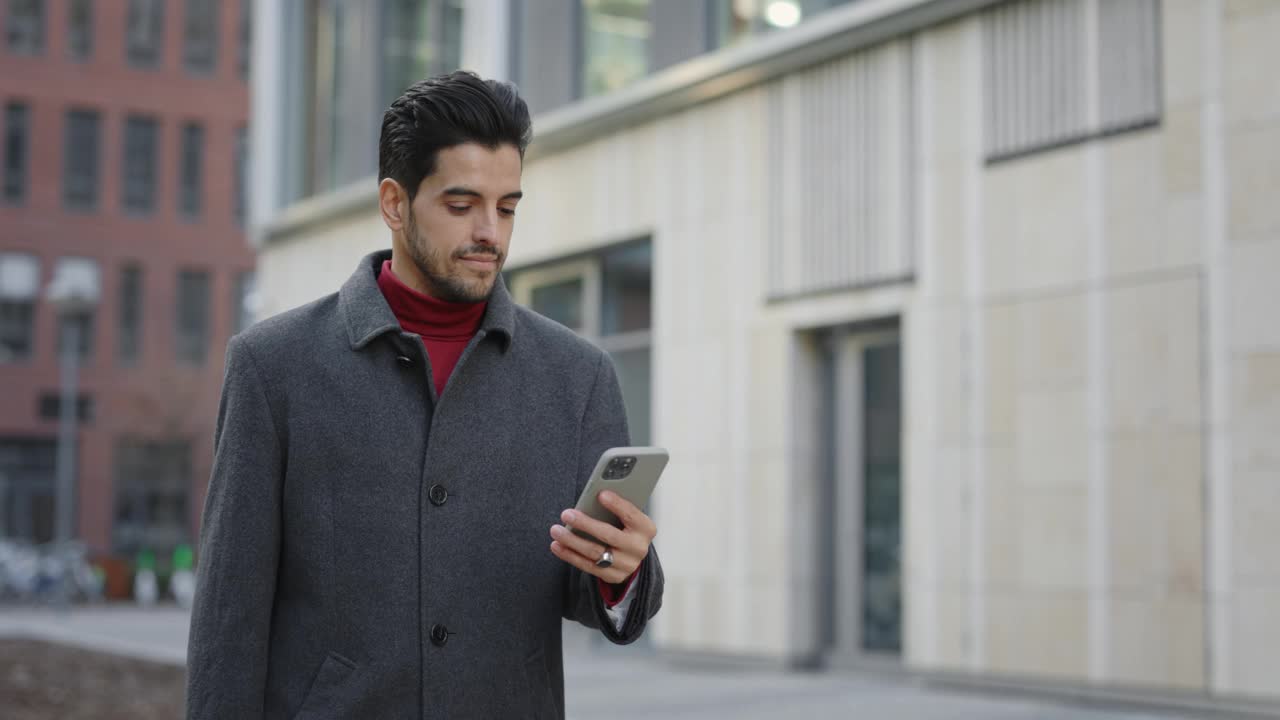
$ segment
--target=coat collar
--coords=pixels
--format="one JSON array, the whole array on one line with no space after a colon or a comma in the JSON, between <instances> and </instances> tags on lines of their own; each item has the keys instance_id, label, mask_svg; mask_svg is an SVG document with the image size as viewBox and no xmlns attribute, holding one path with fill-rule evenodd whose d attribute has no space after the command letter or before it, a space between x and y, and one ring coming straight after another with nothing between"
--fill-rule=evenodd
<instances>
[{"instance_id":1,"label":"coat collar","mask_svg":"<svg viewBox=\"0 0 1280 720\"><path fill-rule=\"evenodd\" d=\"M340 289L338 295L339 308L344 318L352 350L360 350L384 333L400 330L400 326L377 284L377 275L383 263L391 257L391 249L375 251L362 259L356 270ZM487 309L478 334L482 336L492 333L499 333L503 340L503 350L508 349L514 337L515 305L506 288L503 279L499 275L489 298Z\"/></svg>"}]
</instances>

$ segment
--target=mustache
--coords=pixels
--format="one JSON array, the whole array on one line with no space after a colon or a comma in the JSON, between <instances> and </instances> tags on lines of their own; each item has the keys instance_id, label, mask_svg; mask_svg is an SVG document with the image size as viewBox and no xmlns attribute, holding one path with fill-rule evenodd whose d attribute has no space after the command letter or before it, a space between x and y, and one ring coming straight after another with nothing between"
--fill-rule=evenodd
<instances>
[{"instance_id":1,"label":"mustache","mask_svg":"<svg viewBox=\"0 0 1280 720\"><path fill-rule=\"evenodd\" d=\"M501 255L496 248L478 245L465 248L456 253L455 257L487 255L499 260Z\"/></svg>"}]
</instances>

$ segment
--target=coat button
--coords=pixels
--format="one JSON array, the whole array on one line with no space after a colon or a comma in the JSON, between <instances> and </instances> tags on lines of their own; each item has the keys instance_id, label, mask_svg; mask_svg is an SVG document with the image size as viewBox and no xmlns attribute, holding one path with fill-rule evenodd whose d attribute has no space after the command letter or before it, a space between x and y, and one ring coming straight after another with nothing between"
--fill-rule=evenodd
<instances>
[{"instance_id":1,"label":"coat button","mask_svg":"<svg viewBox=\"0 0 1280 720\"><path fill-rule=\"evenodd\" d=\"M428 495L431 503L437 506L441 506L444 505L448 497L448 492L444 487L436 483L429 488Z\"/></svg>"},{"instance_id":2,"label":"coat button","mask_svg":"<svg viewBox=\"0 0 1280 720\"><path fill-rule=\"evenodd\" d=\"M411 358L405 355L399 355L396 359L402 366L407 367L412 366L413 362Z\"/></svg>"},{"instance_id":3,"label":"coat button","mask_svg":"<svg viewBox=\"0 0 1280 720\"><path fill-rule=\"evenodd\" d=\"M439 624L434 624L430 631L430 636L432 643L439 647L445 646L448 640L449 633L446 626Z\"/></svg>"}]
</instances>

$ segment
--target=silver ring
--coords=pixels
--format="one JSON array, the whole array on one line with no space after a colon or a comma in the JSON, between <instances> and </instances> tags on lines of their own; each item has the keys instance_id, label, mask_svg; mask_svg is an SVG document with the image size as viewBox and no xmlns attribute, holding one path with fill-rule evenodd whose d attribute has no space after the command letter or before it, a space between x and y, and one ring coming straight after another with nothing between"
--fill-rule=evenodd
<instances>
[{"instance_id":1,"label":"silver ring","mask_svg":"<svg viewBox=\"0 0 1280 720\"><path fill-rule=\"evenodd\" d=\"M600 557L596 562L596 565L601 568L608 568L613 565L614 559L611 549L606 548Z\"/></svg>"}]
</instances>

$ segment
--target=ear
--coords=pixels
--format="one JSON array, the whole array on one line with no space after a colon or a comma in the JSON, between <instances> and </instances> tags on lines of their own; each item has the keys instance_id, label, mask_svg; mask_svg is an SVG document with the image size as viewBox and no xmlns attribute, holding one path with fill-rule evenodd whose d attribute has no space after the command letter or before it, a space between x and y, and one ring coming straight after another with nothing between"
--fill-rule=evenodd
<instances>
[{"instance_id":1,"label":"ear","mask_svg":"<svg viewBox=\"0 0 1280 720\"><path fill-rule=\"evenodd\" d=\"M409 202L408 195L399 183L390 178L384 178L379 185L379 207L384 222L394 233L403 230L409 209Z\"/></svg>"}]
</instances>

